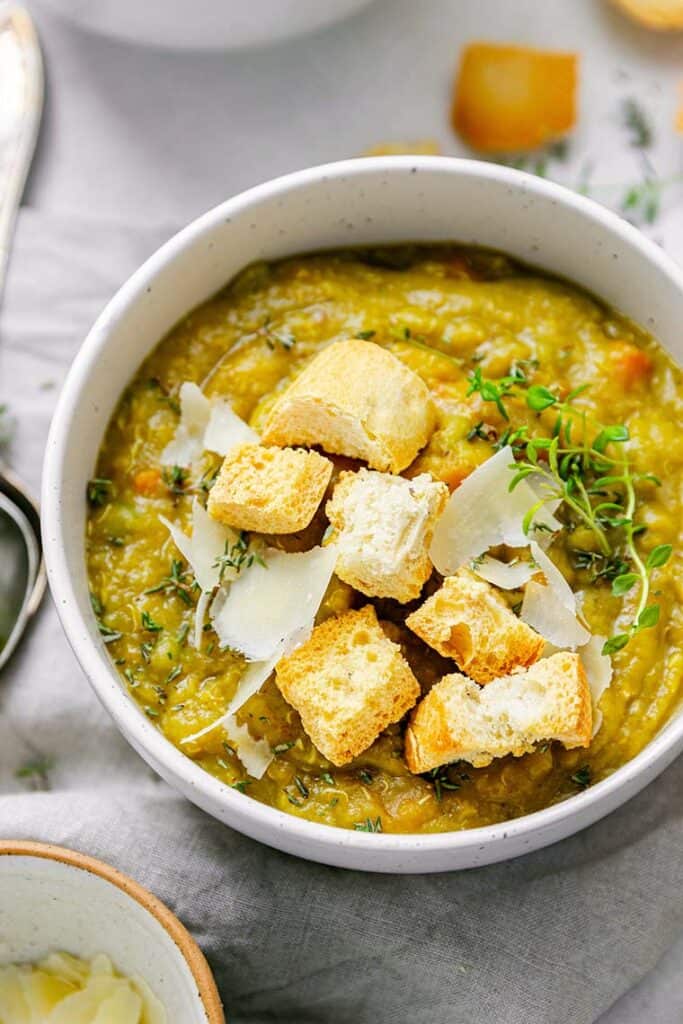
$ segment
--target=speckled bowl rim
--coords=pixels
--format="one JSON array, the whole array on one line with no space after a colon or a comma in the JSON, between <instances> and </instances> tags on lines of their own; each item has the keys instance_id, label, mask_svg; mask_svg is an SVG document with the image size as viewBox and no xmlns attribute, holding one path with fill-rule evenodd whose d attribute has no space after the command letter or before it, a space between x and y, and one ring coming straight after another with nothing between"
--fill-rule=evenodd
<instances>
[{"instance_id":1,"label":"speckled bowl rim","mask_svg":"<svg viewBox=\"0 0 683 1024\"><path fill-rule=\"evenodd\" d=\"M174 943L188 966L193 978L209 1024L226 1024L223 1007L213 975L204 954L190 933L170 909L154 895L130 877L108 864L87 854L56 845L26 840L0 840L0 856L19 856L56 861L97 876L120 890L135 901L161 925Z\"/></svg>"},{"instance_id":2,"label":"speckled bowl rim","mask_svg":"<svg viewBox=\"0 0 683 1024\"><path fill-rule=\"evenodd\" d=\"M443 833L378 834L349 830L300 818L262 803L222 783L178 750L145 716L124 689L113 665L106 665L81 611L63 537L67 533L62 506L61 476L69 452L71 422L89 372L109 343L113 326L131 305L135 305L154 283L157 274L183 250L198 247L214 227L273 197L285 199L287 192L336 179L434 170L453 175L476 175L479 181L495 181L521 196L537 196L576 211L577 218L593 221L652 266L683 296L683 272L659 246L618 215L590 199L546 179L500 165L450 157L398 156L355 159L308 168L276 178L236 195L197 218L166 242L125 282L100 315L77 354L60 395L46 447L42 496L44 548L50 586L65 633L94 691L128 741L168 781L211 815L257 840L320 863L388 873L427 872L466 868L508 859L553 843L589 826L625 802L663 771L683 749L683 714L674 715L642 751L603 780L549 807L497 824ZM600 293L600 281L595 281L595 292Z\"/></svg>"}]
</instances>

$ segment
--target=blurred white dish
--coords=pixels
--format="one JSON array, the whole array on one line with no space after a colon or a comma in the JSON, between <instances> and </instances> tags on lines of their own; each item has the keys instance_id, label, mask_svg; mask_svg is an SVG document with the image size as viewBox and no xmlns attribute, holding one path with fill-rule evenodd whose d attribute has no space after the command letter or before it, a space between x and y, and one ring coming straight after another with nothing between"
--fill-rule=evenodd
<instances>
[{"instance_id":1,"label":"blurred white dish","mask_svg":"<svg viewBox=\"0 0 683 1024\"><path fill-rule=\"evenodd\" d=\"M322 28L342 19L369 4L372 0L191 0L73 0L40 0L44 5L92 32L141 44L179 50L231 50L269 45Z\"/></svg>"}]
</instances>

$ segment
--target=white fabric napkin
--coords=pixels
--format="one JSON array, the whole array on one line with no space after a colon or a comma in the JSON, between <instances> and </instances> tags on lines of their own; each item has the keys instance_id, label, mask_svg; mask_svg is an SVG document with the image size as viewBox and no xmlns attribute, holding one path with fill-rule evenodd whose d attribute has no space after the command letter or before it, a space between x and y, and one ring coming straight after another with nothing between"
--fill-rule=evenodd
<instances>
[{"instance_id":1,"label":"white fabric napkin","mask_svg":"<svg viewBox=\"0 0 683 1024\"><path fill-rule=\"evenodd\" d=\"M199 940L214 967L231 1024L378 1024L591 1024L656 965L683 930L683 758L622 809L581 834L538 853L490 868L431 876L397 877L353 873L303 862L263 847L212 820L169 789L126 744L95 698L68 647L49 599L21 650L0 680L0 837L50 840L99 856L134 876L171 906ZM26 209L21 216L0 328L0 401L7 398L18 423L10 455L16 468L37 491L48 423L59 387L87 329L119 283L172 232L172 226L142 230L123 224L67 219ZM643 1019L647 987L608 1017L610 1024L632 1024ZM649 1022L668 1024L680 1019L676 990Z\"/></svg>"}]
</instances>

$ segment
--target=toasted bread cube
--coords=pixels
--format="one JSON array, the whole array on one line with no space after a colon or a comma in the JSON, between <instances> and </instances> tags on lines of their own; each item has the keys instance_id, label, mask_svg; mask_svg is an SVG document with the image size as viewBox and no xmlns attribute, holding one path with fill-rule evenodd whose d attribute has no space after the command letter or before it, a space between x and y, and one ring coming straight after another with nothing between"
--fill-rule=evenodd
<instances>
[{"instance_id":1,"label":"toasted bread cube","mask_svg":"<svg viewBox=\"0 0 683 1024\"><path fill-rule=\"evenodd\" d=\"M339 553L336 571L338 577L368 596L393 598L403 603L418 597L433 568L428 552L435 524L445 505L449 494L447 486L424 474L410 480L399 476L361 469L358 473L345 472L341 474L325 510L332 526Z\"/></svg>"},{"instance_id":2,"label":"toasted bread cube","mask_svg":"<svg viewBox=\"0 0 683 1024\"><path fill-rule=\"evenodd\" d=\"M444 657L452 658L463 672L482 685L519 667L527 667L540 658L545 645L544 638L516 616L493 586L464 567L451 577L446 577L440 589L406 619L406 623L412 631Z\"/></svg>"},{"instance_id":3,"label":"toasted bread cube","mask_svg":"<svg viewBox=\"0 0 683 1024\"><path fill-rule=\"evenodd\" d=\"M276 682L283 696L300 714L303 727L319 751L335 765L342 766L367 749L387 726L399 720L416 702L420 693L419 684L402 655L399 646L388 639L379 625L374 608L369 605L358 611L350 611L338 618L329 619L316 627L308 641L277 664Z\"/></svg>"},{"instance_id":4,"label":"toasted bread cube","mask_svg":"<svg viewBox=\"0 0 683 1024\"><path fill-rule=\"evenodd\" d=\"M263 443L282 445L294 444L318 445L326 451L364 460L373 468L397 473L409 465L431 436L435 425L435 409L428 390L423 381L391 353L374 343L352 339L330 345L317 355L286 390L267 418L262 433Z\"/></svg>"},{"instance_id":5,"label":"toasted bread cube","mask_svg":"<svg viewBox=\"0 0 683 1024\"><path fill-rule=\"evenodd\" d=\"M520 756L533 750L536 742L557 740L567 748L589 747L592 730L592 708L590 690L579 656L571 652L561 652L540 661L529 669L500 678L481 688L459 673L446 676L432 688L413 713L405 737L405 755L410 772L421 773L457 760L464 760L476 767L486 766L495 758L509 755Z\"/></svg>"},{"instance_id":6,"label":"toasted bread cube","mask_svg":"<svg viewBox=\"0 0 683 1024\"><path fill-rule=\"evenodd\" d=\"M577 58L575 54L543 51L517 46L486 43L472 43L464 49L456 85L452 113L453 127L469 145L483 152L512 152L535 148L569 131L576 121Z\"/></svg>"},{"instance_id":7,"label":"toasted bread cube","mask_svg":"<svg viewBox=\"0 0 683 1024\"><path fill-rule=\"evenodd\" d=\"M309 525L319 506L329 482L333 467L330 461L316 452L286 448L269 447L250 443L236 446L225 457L217 479L209 493L207 509L213 518L234 528L272 534L287 534L299 531Z\"/></svg>"},{"instance_id":8,"label":"toasted bread cube","mask_svg":"<svg viewBox=\"0 0 683 1024\"><path fill-rule=\"evenodd\" d=\"M632 18L649 29L661 31L674 31L683 29L683 0L612 0L616 5Z\"/></svg>"}]
</instances>

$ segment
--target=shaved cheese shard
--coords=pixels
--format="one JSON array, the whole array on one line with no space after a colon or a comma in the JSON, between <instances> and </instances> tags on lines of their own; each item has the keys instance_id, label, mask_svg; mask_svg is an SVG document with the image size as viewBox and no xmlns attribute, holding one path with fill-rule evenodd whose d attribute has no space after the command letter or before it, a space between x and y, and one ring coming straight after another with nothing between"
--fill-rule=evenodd
<instances>
[{"instance_id":1,"label":"shaved cheese shard","mask_svg":"<svg viewBox=\"0 0 683 1024\"><path fill-rule=\"evenodd\" d=\"M249 442L258 442L259 437L233 410L228 401L218 398L209 400L195 383L183 382L179 392L181 415L174 437L162 451L160 459L162 465L176 465L182 467L189 467L200 458L203 452L207 450L223 455L239 444Z\"/></svg>"},{"instance_id":2,"label":"shaved cheese shard","mask_svg":"<svg viewBox=\"0 0 683 1024\"><path fill-rule=\"evenodd\" d=\"M522 527L525 516L543 499L525 478L510 492L509 487L514 475L510 467L514 462L514 453L507 445L471 473L451 495L444 511L436 526L430 551L432 562L442 575L451 575L464 565L493 546L503 543L515 547L525 546L530 542ZM562 528L545 505L537 509L531 524L530 533L537 529L554 532Z\"/></svg>"},{"instance_id":3,"label":"shaved cheese shard","mask_svg":"<svg viewBox=\"0 0 683 1024\"><path fill-rule=\"evenodd\" d=\"M293 553L272 549L265 551L265 566L255 563L243 572L227 591L223 589L218 592L211 608L212 622L222 647L229 647L239 651L252 661L269 661L282 643L300 630L312 627L314 619L333 573L337 556L336 545L323 547L317 547L302 553Z\"/></svg>"},{"instance_id":4,"label":"shaved cheese shard","mask_svg":"<svg viewBox=\"0 0 683 1024\"><path fill-rule=\"evenodd\" d=\"M532 580L526 586L520 617L524 621L557 647L574 649L585 644L590 640L591 634L578 620L576 598L565 578L549 557L543 551L536 542L531 542L530 547L532 558L546 579L545 585Z\"/></svg>"},{"instance_id":5,"label":"shaved cheese shard","mask_svg":"<svg viewBox=\"0 0 683 1024\"><path fill-rule=\"evenodd\" d=\"M224 400L218 399L211 402L210 416L203 439L203 448L221 455L225 455L233 448L243 443L258 443L259 435L235 413L229 403Z\"/></svg>"},{"instance_id":6,"label":"shaved cheese shard","mask_svg":"<svg viewBox=\"0 0 683 1024\"><path fill-rule=\"evenodd\" d=\"M248 665L240 680L236 691L225 712L218 718L208 725L195 733L183 738L181 744L193 742L228 722L249 699L258 692L275 670L277 664L280 659L290 653L306 640L310 634L312 626L307 626L299 629L279 645L275 653L268 661L254 662Z\"/></svg>"},{"instance_id":7,"label":"shaved cheese shard","mask_svg":"<svg viewBox=\"0 0 683 1024\"><path fill-rule=\"evenodd\" d=\"M212 591L202 591L198 599L195 609L195 613L193 637L193 645L197 650L201 650L201 643L206 616L212 597Z\"/></svg>"},{"instance_id":8,"label":"shaved cheese shard","mask_svg":"<svg viewBox=\"0 0 683 1024\"><path fill-rule=\"evenodd\" d=\"M230 744L235 749L239 758L249 775L256 779L260 779L274 758L270 745L263 739L256 739L252 737L246 724L239 725L234 715L230 715L224 720L223 725Z\"/></svg>"},{"instance_id":9,"label":"shaved cheese shard","mask_svg":"<svg viewBox=\"0 0 683 1024\"><path fill-rule=\"evenodd\" d=\"M192 506L192 534L189 538L181 529L163 516L159 516L160 521L167 527L177 548L188 562L202 591L212 591L220 581L220 567L216 562L226 549L236 543L238 535L233 529L212 519L196 497ZM223 580L237 577L237 570L228 568L223 572Z\"/></svg>"},{"instance_id":10,"label":"shaved cheese shard","mask_svg":"<svg viewBox=\"0 0 683 1024\"><path fill-rule=\"evenodd\" d=\"M579 653L590 688L593 708L593 737L597 734L602 724L603 716L599 708L599 703L603 693L611 684L613 672L612 662L609 656L602 654L602 648L606 640L605 636L595 635L580 649Z\"/></svg>"},{"instance_id":11,"label":"shaved cheese shard","mask_svg":"<svg viewBox=\"0 0 683 1024\"><path fill-rule=\"evenodd\" d=\"M204 436L209 423L211 411L211 404L196 384L186 381L181 387L179 393L181 413L180 420L174 437L162 451L160 460L162 465L176 465L182 467L188 467L200 457L204 449Z\"/></svg>"},{"instance_id":12,"label":"shaved cheese shard","mask_svg":"<svg viewBox=\"0 0 683 1024\"><path fill-rule=\"evenodd\" d=\"M506 590L516 589L524 586L538 570L531 561L517 561L505 563L490 556L486 555L472 562L470 567L475 574L493 585Z\"/></svg>"}]
</instances>

